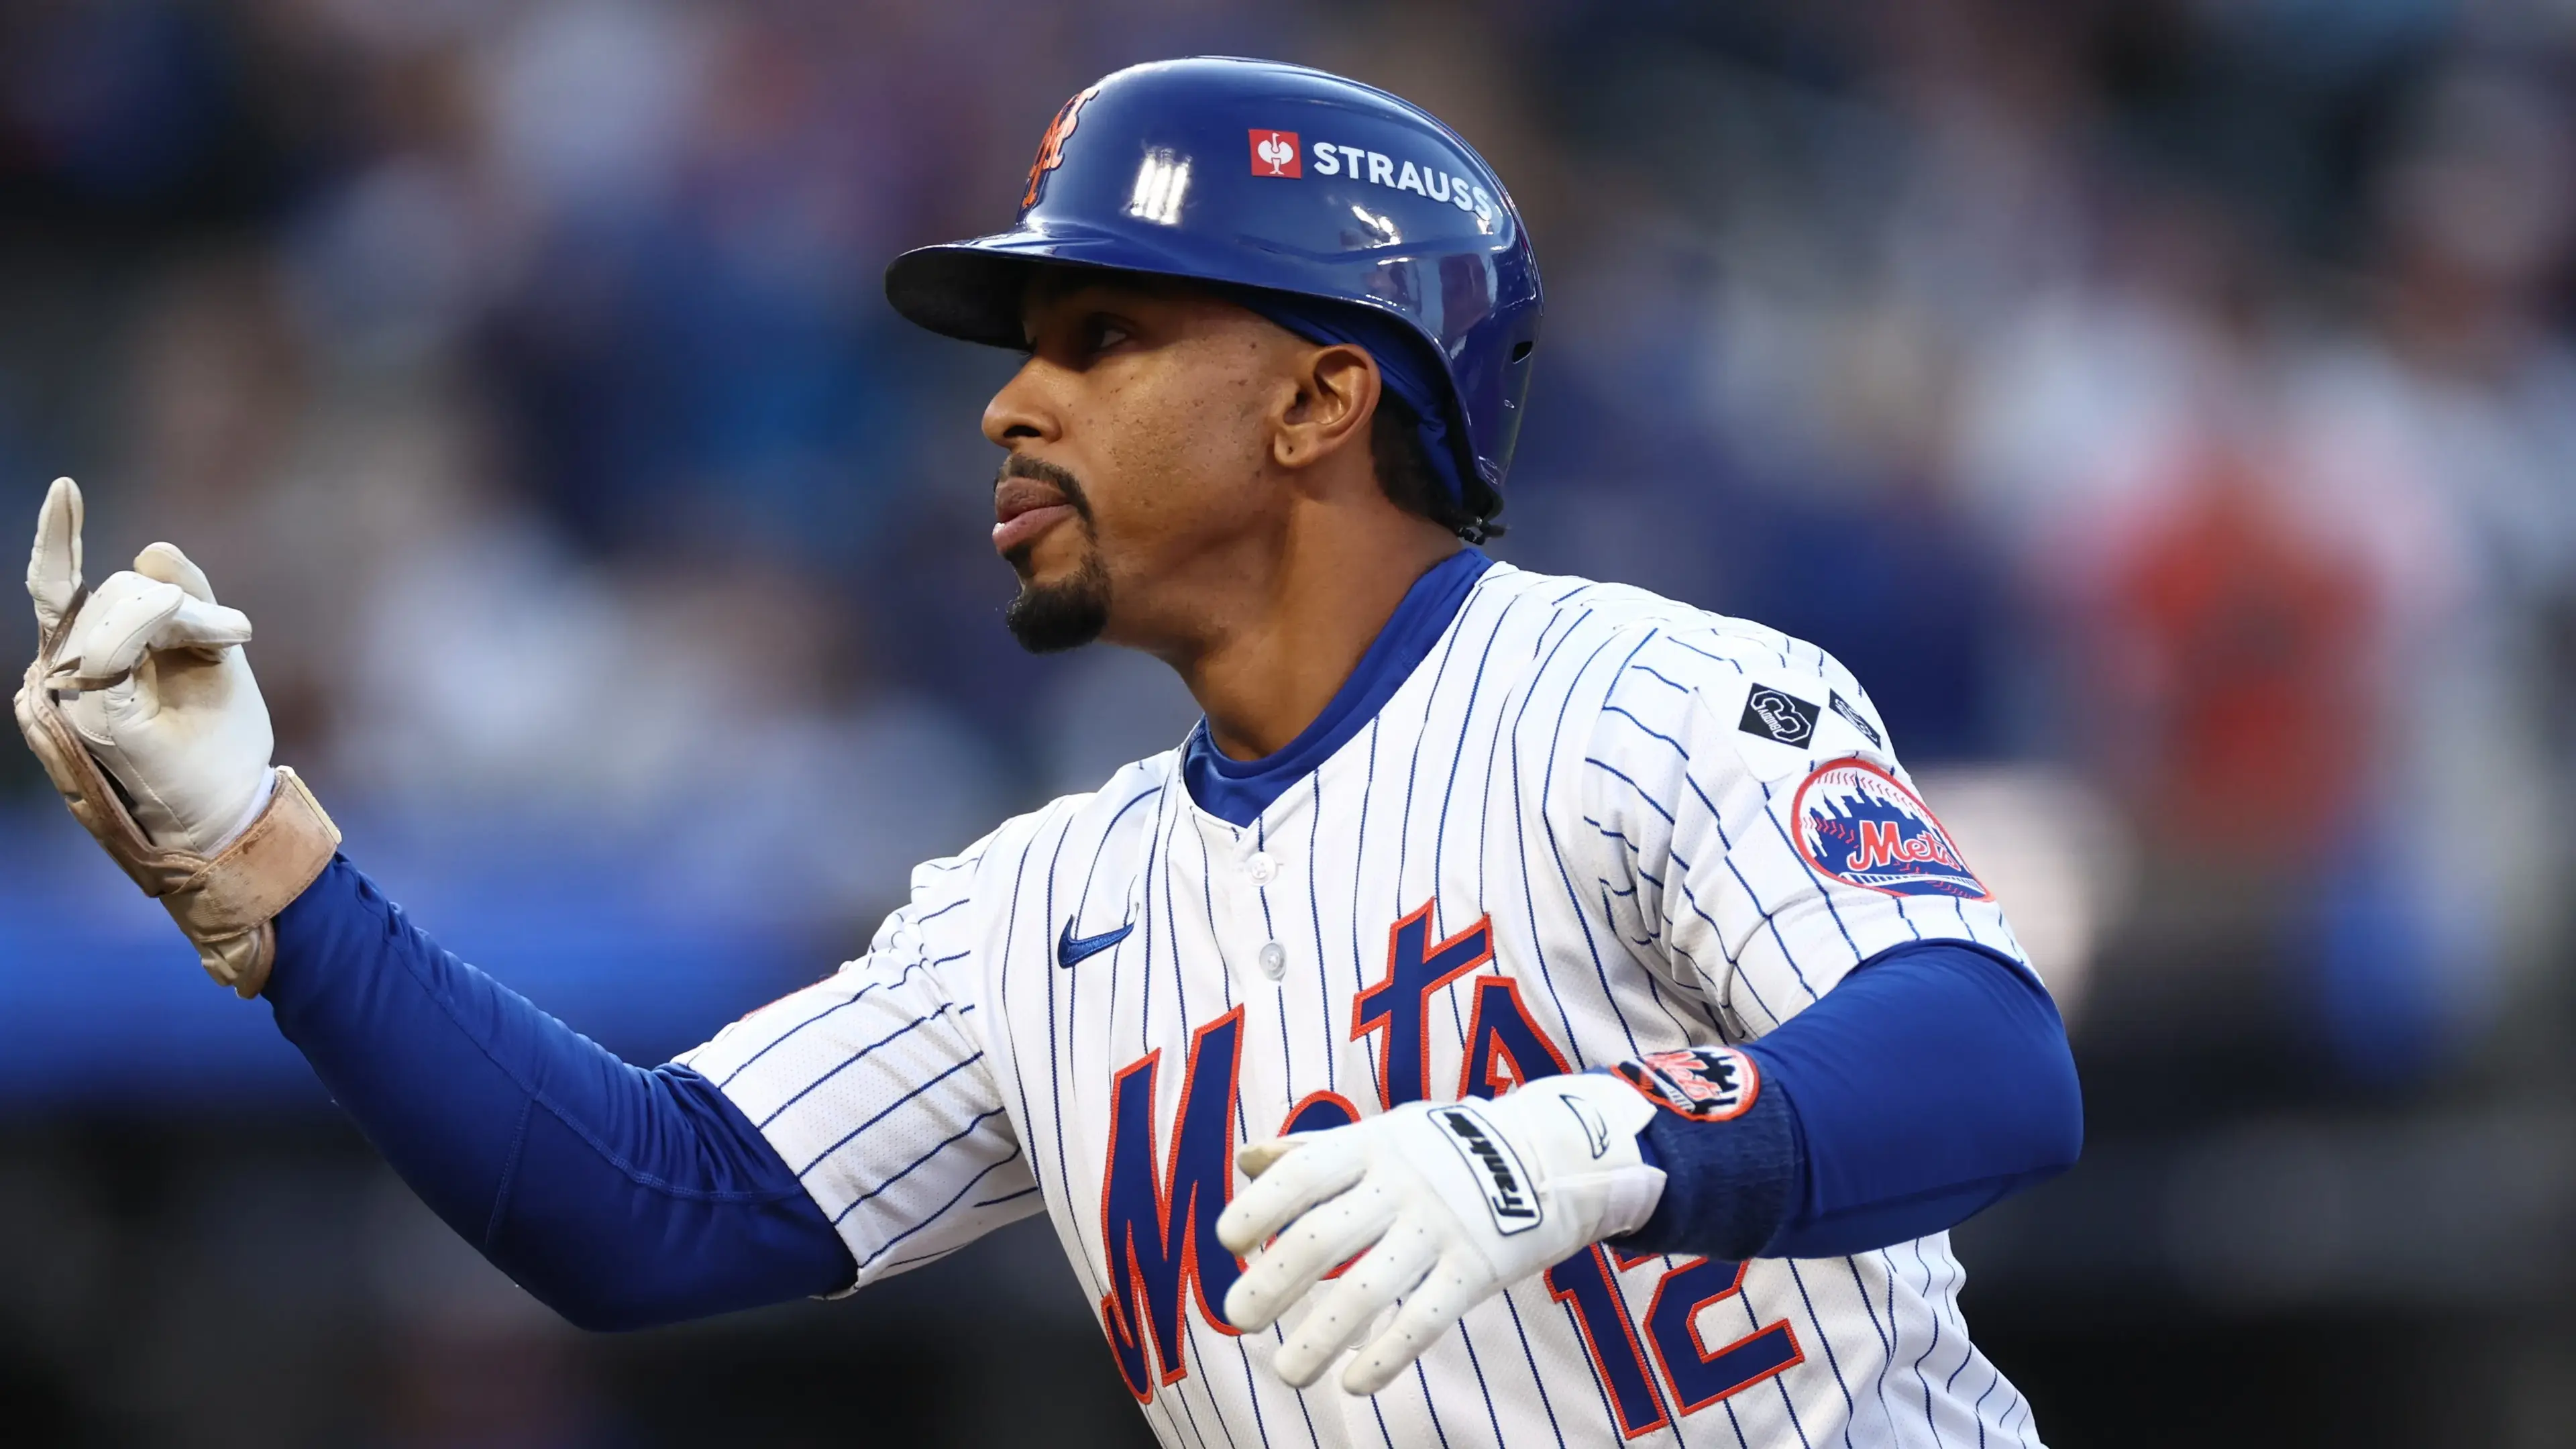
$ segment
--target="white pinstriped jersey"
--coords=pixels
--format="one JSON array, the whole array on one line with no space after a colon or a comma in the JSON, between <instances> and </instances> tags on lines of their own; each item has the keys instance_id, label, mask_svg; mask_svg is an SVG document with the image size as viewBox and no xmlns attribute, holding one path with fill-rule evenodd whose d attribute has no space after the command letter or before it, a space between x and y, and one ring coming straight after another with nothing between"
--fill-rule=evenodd
<instances>
[{"instance_id":1,"label":"white pinstriped jersey","mask_svg":"<svg viewBox=\"0 0 2576 1449\"><path fill-rule=\"evenodd\" d=\"M1242 828L1200 810L1183 784L1178 750L1125 767L1096 793L1063 798L914 873L912 898L841 973L750 1015L682 1059L719 1084L774 1143L842 1234L866 1282L951 1253L995 1226L1044 1209L1093 1300L1121 1372L1165 1446L1599 1446L1635 1439L1696 1445L2036 1445L2026 1402L1971 1343L1955 1299L1964 1274L1943 1234L1848 1258L1723 1264L1591 1250L1477 1307L1397 1382L1369 1400L1344 1396L1333 1373L1300 1394L1269 1371L1281 1331L1238 1336L1214 1309L1239 1267L1213 1237L1240 1142L1424 1097L1444 1100L1649 1052L1763 1036L1871 955L1912 939L1965 939L2021 956L2003 918L1914 799L1859 683L1813 645L1642 592L1493 565L1475 584L1445 633L1368 724Z\"/></svg>"}]
</instances>

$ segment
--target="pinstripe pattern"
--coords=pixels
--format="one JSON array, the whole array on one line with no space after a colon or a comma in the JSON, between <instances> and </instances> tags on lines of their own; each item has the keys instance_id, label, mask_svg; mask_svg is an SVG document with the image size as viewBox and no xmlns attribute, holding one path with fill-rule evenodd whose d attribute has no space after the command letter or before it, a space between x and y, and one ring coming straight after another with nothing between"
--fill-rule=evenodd
<instances>
[{"instance_id":1,"label":"pinstripe pattern","mask_svg":"<svg viewBox=\"0 0 2576 1449\"><path fill-rule=\"evenodd\" d=\"M1509 975L1533 1021L1572 1064L1767 1033L1888 945L1935 936L2018 950L1993 903L1887 895L1819 875L1796 849L1795 788L1820 763L1858 753L1903 780L1895 759L1830 710L1796 752L1736 728L1749 690L1767 684L1821 702L1831 690L1876 719L1859 682L1811 645L1628 589L1495 566L1473 588L1455 622L1371 723L1246 828L1204 814L1181 787L1177 751L1127 766L1094 794L1061 799L914 875L913 894L857 962L733 1025L683 1060L722 1085L798 1170L871 1279L950 1252L1003 1222L1045 1210L1095 1304L1113 1292L1103 1199L1115 1078L1153 1053L1157 1171L1169 1160L1195 1031L1238 1007L1236 1143L1274 1133L1303 1093L1334 1091L1366 1113L1379 1110L1379 1036L1353 1036L1354 997L1387 974L1390 927L1428 900L1435 941L1491 917L1495 961L1423 1003L1426 1079L1436 1097L1460 1091L1476 980ZM1973 1347L1956 1302L1964 1274L1943 1235L1845 1260L1760 1261L1695 1320L1712 1347L1786 1321L1804 1356L1794 1367L1688 1412L1659 1384L1668 1421L1640 1441L1738 1447L2037 1445L2026 1402ZM1285 1388L1268 1368L1282 1333L1236 1336L1184 1306L1182 1365L1147 1360L1156 1382L1141 1409L1174 1449L1430 1445L1574 1449L1624 1441L1570 1306L1534 1279L1485 1304L1373 1401ZM1620 1270L1615 1292L1641 1324L1669 1258ZM1128 936L1067 970L1054 959L1058 938L1112 932Z\"/></svg>"}]
</instances>

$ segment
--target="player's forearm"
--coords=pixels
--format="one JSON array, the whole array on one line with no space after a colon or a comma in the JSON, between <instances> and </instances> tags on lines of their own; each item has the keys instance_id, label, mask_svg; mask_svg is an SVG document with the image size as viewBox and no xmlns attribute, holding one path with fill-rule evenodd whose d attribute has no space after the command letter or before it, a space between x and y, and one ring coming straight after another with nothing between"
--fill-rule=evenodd
<instances>
[{"instance_id":1,"label":"player's forearm","mask_svg":"<svg viewBox=\"0 0 2576 1449\"><path fill-rule=\"evenodd\" d=\"M277 920L277 958L266 993L281 1029L392 1165L442 1219L541 1300L585 1328L639 1328L835 1290L853 1275L846 1248L775 1151L711 1084L684 1068L635 1069L434 944L345 860L339 860Z\"/></svg>"},{"instance_id":2,"label":"player's forearm","mask_svg":"<svg viewBox=\"0 0 2576 1449\"><path fill-rule=\"evenodd\" d=\"M1963 942L1928 942L1897 948L1856 971L1818 1002L1744 1050L1759 1066L1762 1084L1751 1109L1731 1120L1699 1122L1660 1112L1644 1136L1668 1183L1653 1218L1621 1246L1725 1258L1838 1256L1882 1247L1952 1227L1996 1200L2071 1167L2081 1147L2081 1094L2060 1019L2045 993L2015 966Z\"/></svg>"}]
</instances>

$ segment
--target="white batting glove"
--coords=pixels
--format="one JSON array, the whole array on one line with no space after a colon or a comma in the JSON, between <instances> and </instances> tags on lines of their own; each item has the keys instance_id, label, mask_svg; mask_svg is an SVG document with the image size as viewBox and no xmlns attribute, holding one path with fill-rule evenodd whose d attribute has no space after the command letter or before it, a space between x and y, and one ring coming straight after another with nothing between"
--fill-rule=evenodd
<instances>
[{"instance_id":1,"label":"white batting glove","mask_svg":"<svg viewBox=\"0 0 2576 1449\"><path fill-rule=\"evenodd\" d=\"M252 636L247 618L216 603L203 573L171 544L155 543L92 592L82 587L82 496L70 479L57 479L42 506L26 579L39 626L39 647L13 703L21 730L74 816L145 892L161 901L196 946L209 974L247 998L262 989L274 958L273 918L326 868L340 835L292 770L270 768L273 730L241 646Z\"/></svg>"},{"instance_id":2,"label":"white batting glove","mask_svg":"<svg viewBox=\"0 0 2576 1449\"><path fill-rule=\"evenodd\" d=\"M1225 1247L1251 1260L1226 1297L1225 1316L1244 1331L1264 1330L1355 1252L1369 1251L1328 1287L1286 1339L1274 1362L1285 1382L1303 1389L1399 1298L1403 1304L1384 1329L1362 1345L1340 1378L1346 1392L1364 1396L1379 1391L1475 1304L1595 1242L1635 1230L1650 1216L1663 1188L1664 1173L1644 1162L1636 1138L1656 1109L1616 1077L1582 1074L1542 1079L1491 1101L1406 1105L1354 1125L1248 1145L1237 1158L1253 1181L1221 1214L1216 1230Z\"/></svg>"},{"instance_id":3,"label":"white batting glove","mask_svg":"<svg viewBox=\"0 0 2576 1449\"><path fill-rule=\"evenodd\" d=\"M123 788L136 822L154 844L211 856L250 823L269 798L273 739L269 716L240 645L252 638L251 624L239 611L217 605L205 575L174 545L154 542L137 556L133 570L113 574L85 597L81 594L83 501L76 483L56 479L42 507L26 580L43 636L61 638L52 651L46 683L89 751Z\"/></svg>"}]
</instances>

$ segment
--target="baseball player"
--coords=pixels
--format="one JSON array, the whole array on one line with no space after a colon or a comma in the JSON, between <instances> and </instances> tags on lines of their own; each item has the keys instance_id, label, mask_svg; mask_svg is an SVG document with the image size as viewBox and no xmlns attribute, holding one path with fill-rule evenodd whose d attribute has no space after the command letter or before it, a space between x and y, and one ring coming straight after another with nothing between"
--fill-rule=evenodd
<instances>
[{"instance_id":1,"label":"baseball player","mask_svg":"<svg viewBox=\"0 0 2576 1449\"><path fill-rule=\"evenodd\" d=\"M85 591L78 491L61 481L45 501L29 575L43 642L16 702L21 726L80 821L174 917L218 980L269 1002L280 1028L423 1199L494 1262L577 1324L621 1329L866 1286L1043 1211L1094 1303L1115 1367L1165 1446L2035 1445L2028 1404L1968 1337L1947 1228L2077 1155L2081 1105L2060 1021L1988 891L1911 784L1861 683L1815 646L1626 587L1524 572L1486 557L1540 326L1539 275L1501 180L1444 124L1385 92L1288 64L1201 58L1122 70L1068 100L1047 130L1008 232L900 256L886 277L893 306L933 331L1026 354L982 419L1002 451L993 542L1021 585L1006 622L1032 650L1109 640L1169 662L1205 711L1187 740L926 865L861 957L655 1069L627 1066L437 946L338 851L338 831L293 771L275 766L241 616L168 544Z\"/></svg>"}]
</instances>

